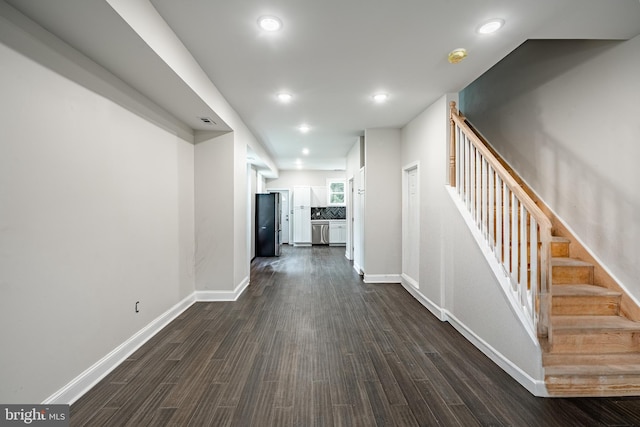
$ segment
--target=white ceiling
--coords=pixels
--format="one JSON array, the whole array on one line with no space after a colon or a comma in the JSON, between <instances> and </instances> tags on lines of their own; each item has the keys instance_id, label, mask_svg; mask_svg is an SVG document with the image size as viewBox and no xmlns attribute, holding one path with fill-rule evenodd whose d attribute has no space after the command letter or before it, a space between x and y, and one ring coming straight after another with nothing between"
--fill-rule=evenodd
<instances>
[{"instance_id":1,"label":"white ceiling","mask_svg":"<svg viewBox=\"0 0 640 427\"><path fill-rule=\"evenodd\" d=\"M279 169L297 169L296 159L301 159L304 169L344 169L347 151L366 128L403 126L444 93L459 91L525 41L532 38L627 39L640 34L640 0L319 0L150 0L155 8L276 163ZM195 130L228 130L229 126L221 120L208 104L176 74L114 10L107 0L7 0L11 5L107 69ZM263 33L256 24L260 15L277 15L285 25L279 33ZM496 17L505 20L505 26L496 34L482 36L475 32L481 23ZM447 63L447 53L457 47L465 47L470 55L457 66ZM288 105L278 103L275 95L280 91L290 92L295 98ZM385 104L375 104L370 96L379 90L391 95ZM310 125L311 131L302 135L296 128L303 123ZM205 125L198 120L202 116L211 117L217 125ZM310 155L302 155L302 148L309 148ZM129 0L142 3L148 0Z\"/></svg>"}]
</instances>

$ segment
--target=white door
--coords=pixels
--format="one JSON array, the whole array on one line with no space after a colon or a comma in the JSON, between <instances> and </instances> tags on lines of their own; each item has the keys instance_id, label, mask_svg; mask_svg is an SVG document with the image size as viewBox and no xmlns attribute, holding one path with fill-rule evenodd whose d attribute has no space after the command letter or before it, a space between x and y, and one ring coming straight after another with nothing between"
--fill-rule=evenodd
<instances>
[{"instance_id":1,"label":"white door","mask_svg":"<svg viewBox=\"0 0 640 427\"><path fill-rule=\"evenodd\" d=\"M404 169L403 190L403 258L403 277L415 287L419 286L420 233L420 226L419 217L420 209L419 204L418 165L413 165Z\"/></svg>"}]
</instances>

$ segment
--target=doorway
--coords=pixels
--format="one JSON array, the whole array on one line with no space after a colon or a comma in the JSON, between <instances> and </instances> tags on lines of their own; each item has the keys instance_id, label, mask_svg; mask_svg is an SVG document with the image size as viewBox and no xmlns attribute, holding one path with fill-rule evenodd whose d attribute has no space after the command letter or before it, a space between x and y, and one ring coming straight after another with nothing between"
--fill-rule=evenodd
<instances>
[{"instance_id":1,"label":"doorway","mask_svg":"<svg viewBox=\"0 0 640 427\"><path fill-rule=\"evenodd\" d=\"M420 243L420 219L419 176L418 163L413 163L403 168L402 235L402 278L414 287L418 289L419 285Z\"/></svg>"},{"instance_id":2,"label":"doorway","mask_svg":"<svg viewBox=\"0 0 640 427\"><path fill-rule=\"evenodd\" d=\"M347 223L347 237L346 258L351 261L355 260L354 259L354 226L355 222L354 201L354 178L352 177L348 180Z\"/></svg>"}]
</instances>

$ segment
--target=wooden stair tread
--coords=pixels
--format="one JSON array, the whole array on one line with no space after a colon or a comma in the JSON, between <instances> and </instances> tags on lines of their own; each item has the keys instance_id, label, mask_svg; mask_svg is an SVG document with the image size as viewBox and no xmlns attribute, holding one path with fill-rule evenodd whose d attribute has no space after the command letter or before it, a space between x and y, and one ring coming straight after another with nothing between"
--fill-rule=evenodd
<instances>
[{"instance_id":1,"label":"wooden stair tread","mask_svg":"<svg viewBox=\"0 0 640 427\"><path fill-rule=\"evenodd\" d=\"M543 355L543 364L545 368L549 366L583 365L640 365L640 353L604 353L600 354L584 353L551 353L545 352Z\"/></svg>"},{"instance_id":2,"label":"wooden stair tread","mask_svg":"<svg viewBox=\"0 0 640 427\"><path fill-rule=\"evenodd\" d=\"M552 236L551 241L553 243L569 243L572 242L568 239L563 237L557 236Z\"/></svg>"},{"instance_id":3,"label":"wooden stair tread","mask_svg":"<svg viewBox=\"0 0 640 427\"><path fill-rule=\"evenodd\" d=\"M555 296L621 296L620 292L610 290L610 289L599 286L587 284L561 284L552 286L552 295Z\"/></svg>"},{"instance_id":4,"label":"wooden stair tread","mask_svg":"<svg viewBox=\"0 0 640 427\"><path fill-rule=\"evenodd\" d=\"M555 333L564 333L598 331L630 331L628 332L640 331L640 322L635 322L620 316L607 316L577 315L575 316L551 316L552 327Z\"/></svg>"},{"instance_id":5,"label":"wooden stair tread","mask_svg":"<svg viewBox=\"0 0 640 427\"><path fill-rule=\"evenodd\" d=\"M562 257L553 257L551 260L551 266L554 267L556 266L561 267L592 267L593 264L580 260L574 258Z\"/></svg>"},{"instance_id":6,"label":"wooden stair tread","mask_svg":"<svg viewBox=\"0 0 640 427\"><path fill-rule=\"evenodd\" d=\"M605 365L598 365L589 364L585 365L554 365L545 367L545 376L603 376L626 375L633 375L640 376L640 364L623 364L617 365L613 364Z\"/></svg>"}]
</instances>

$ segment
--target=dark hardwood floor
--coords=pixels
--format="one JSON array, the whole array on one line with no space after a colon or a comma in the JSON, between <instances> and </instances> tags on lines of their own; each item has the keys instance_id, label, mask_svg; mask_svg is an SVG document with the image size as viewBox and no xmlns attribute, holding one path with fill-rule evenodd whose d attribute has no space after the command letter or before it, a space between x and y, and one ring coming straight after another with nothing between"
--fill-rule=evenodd
<instances>
[{"instance_id":1,"label":"dark hardwood floor","mask_svg":"<svg viewBox=\"0 0 640 427\"><path fill-rule=\"evenodd\" d=\"M280 258L258 258L252 263L251 284L237 302L196 303L148 342L71 407L71 426L108 426L188 426L436 426L640 426L640 398L545 399L532 396L446 323L441 323L397 284L364 284L344 256L344 247L285 248Z\"/></svg>"}]
</instances>

